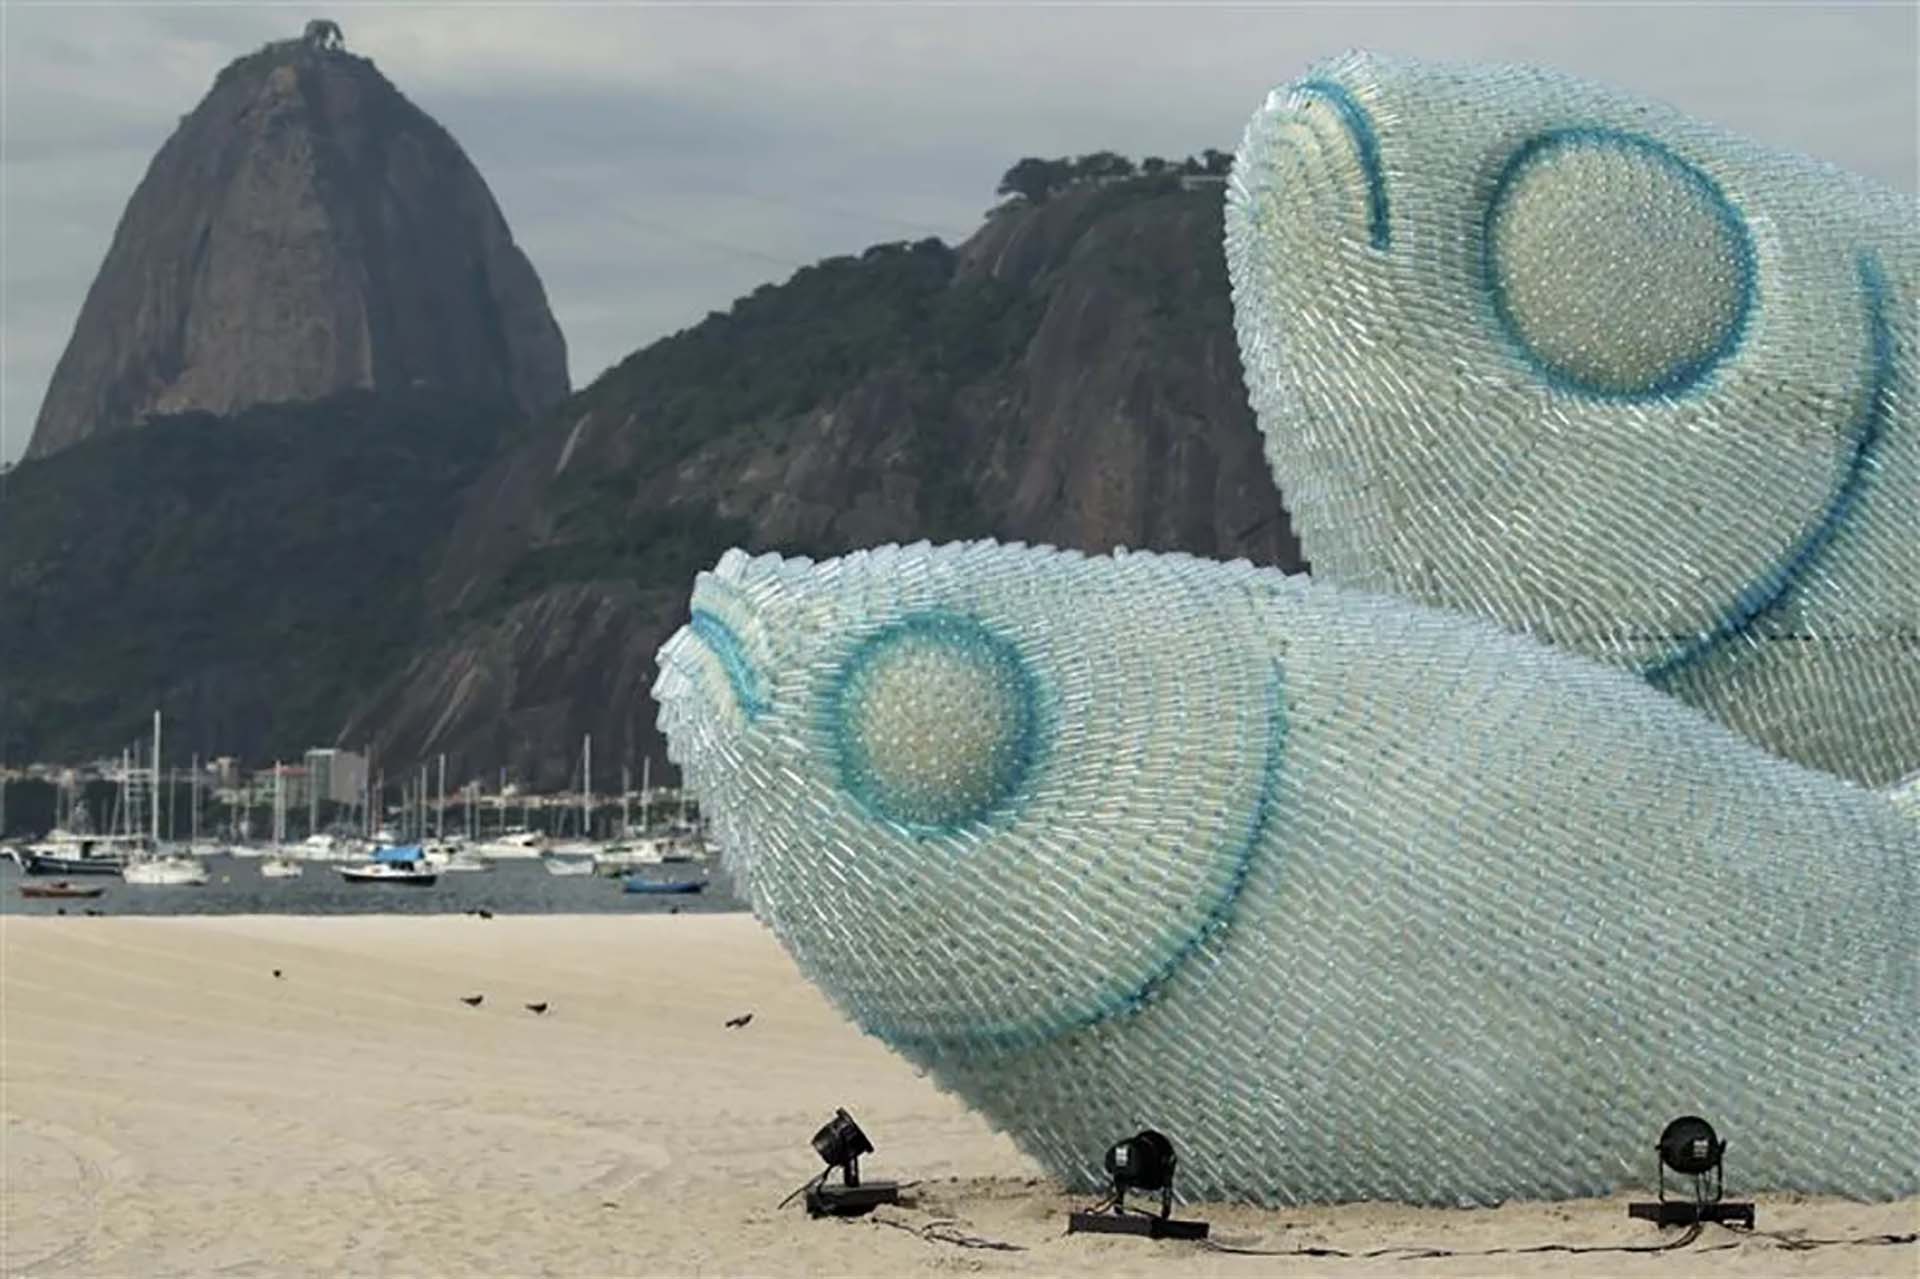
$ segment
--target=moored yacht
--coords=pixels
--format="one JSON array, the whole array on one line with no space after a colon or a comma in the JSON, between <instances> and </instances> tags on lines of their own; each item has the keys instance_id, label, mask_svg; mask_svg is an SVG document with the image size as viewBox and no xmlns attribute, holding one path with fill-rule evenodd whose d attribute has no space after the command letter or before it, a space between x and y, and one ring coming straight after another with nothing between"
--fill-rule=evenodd
<instances>
[{"instance_id":1,"label":"moored yacht","mask_svg":"<svg viewBox=\"0 0 1920 1279\"><path fill-rule=\"evenodd\" d=\"M142 845L139 837L90 835L55 828L41 840L10 850L25 873L74 875L83 874L117 875Z\"/></svg>"},{"instance_id":2,"label":"moored yacht","mask_svg":"<svg viewBox=\"0 0 1920 1279\"><path fill-rule=\"evenodd\" d=\"M204 863L193 857L176 854L133 858L121 869L121 876L126 884L143 886L198 886L206 884L209 879L208 869Z\"/></svg>"},{"instance_id":3,"label":"moored yacht","mask_svg":"<svg viewBox=\"0 0 1920 1279\"><path fill-rule=\"evenodd\" d=\"M371 861L334 867L345 881L360 883L389 883L427 887L437 882L438 872L427 863L422 849L418 846L376 848Z\"/></svg>"}]
</instances>

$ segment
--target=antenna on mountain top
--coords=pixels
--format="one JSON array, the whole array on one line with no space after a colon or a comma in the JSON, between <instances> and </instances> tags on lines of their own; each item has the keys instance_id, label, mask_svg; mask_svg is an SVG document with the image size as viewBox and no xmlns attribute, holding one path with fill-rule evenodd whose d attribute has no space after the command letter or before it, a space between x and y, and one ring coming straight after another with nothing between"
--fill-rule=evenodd
<instances>
[{"instance_id":1,"label":"antenna on mountain top","mask_svg":"<svg viewBox=\"0 0 1920 1279\"><path fill-rule=\"evenodd\" d=\"M329 19L317 18L306 23L303 37L307 44L316 49L324 51L336 51L342 48L343 40L341 29L337 23Z\"/></svg>"}]
</instances>

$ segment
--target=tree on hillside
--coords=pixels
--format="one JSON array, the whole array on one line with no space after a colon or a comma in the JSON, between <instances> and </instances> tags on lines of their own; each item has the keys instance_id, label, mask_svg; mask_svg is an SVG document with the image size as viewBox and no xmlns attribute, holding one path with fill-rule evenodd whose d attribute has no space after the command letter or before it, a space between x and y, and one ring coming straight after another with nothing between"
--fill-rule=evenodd
<instances>
[{"instance_id":1,"label":"tree on hillside","mask_svg":"<svg viewBox=\"0 0 1920 1279\"><path fill-rule=\"evenodd\" d=\"M1043 202L1056 190L1068 184L1073 176L1069 162L1063 158L1050 160L1028 157L1020 160L1004 174L996 191L997 195L1019 195L1036 204Z\"/></svg>"},{"instance_id":2,"label":"tree on hillside","mask_svg":"<svg viewBox=\"0 0 1920 1279\"><path fill-rule=\"evenodd\" d=\"M1232 155L1212 148L1207 148L1202 152L1205 165L1205 172L1210 175L1224 176L1230 173L1232 162Z\"/></svg>"},{"instance_id":3,"label":"tree on hillside","mask_svg":"<svg viewBox=\"0 0 1920 1279\"><path fill-rule=\"evenodd\" d=\"M1130 176L1134 171L1134 165L1129 159L1111 151L1100 151L1079 157L1072 165L1073 177L1085 179L1120 178Z\"/></svg>"}]
</instances>

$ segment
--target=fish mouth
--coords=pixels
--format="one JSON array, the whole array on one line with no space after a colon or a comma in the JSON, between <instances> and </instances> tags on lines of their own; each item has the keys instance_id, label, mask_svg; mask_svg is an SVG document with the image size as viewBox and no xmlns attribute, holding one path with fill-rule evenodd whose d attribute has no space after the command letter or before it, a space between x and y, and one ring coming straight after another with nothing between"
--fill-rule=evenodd
<instances>
[{"instance_id":1,"label":"fish mouth","mask_svg":"<svg viewBox=\"0 0 1920 1279\"><path fill-rule=\"evenodd\" d=\"M1310 78L1293 85L1292 97L1302 105L1294 111L1297 117L1309 115L1304 109L1307 104L1320 103L1331 109L1346 137L1359 170L1366 209L1365 222L1368 241L1372 248L1386 252L1391 246L1391 230L1387 184L1381 161L1378 134L1371 115L1348 88L1331 79Z\"/></svg>"},{"instance_id":2,"label":"fish mouth","mask_svg":"<svg viewBox=\"0 0 1920 1279\"><path fill-rule=\"evenodd\" d=\"M1273 92L1265 109L1250 123L1235 166L1232 201L1240 204L1264 250L1289 259L1281 269L1298 269L1283 245L1291 237L1332 235L1359 239L1375 252L1389 252L1393 239L1389 190L1375 117L1354 90L1328 76L1312 76Z\"/></svg>"}]
</instances>

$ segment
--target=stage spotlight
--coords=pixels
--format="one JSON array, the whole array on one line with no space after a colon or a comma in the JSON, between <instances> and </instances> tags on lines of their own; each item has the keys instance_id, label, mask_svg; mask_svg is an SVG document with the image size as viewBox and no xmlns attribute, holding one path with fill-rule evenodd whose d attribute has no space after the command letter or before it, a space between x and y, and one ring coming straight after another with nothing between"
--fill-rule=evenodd
<instances>
[{"instance_id":1,"label":"stage spotlight","mask_svg":"<svg viewBox=\"0 0 1920 1279\"><path fill-rule=\"evenodd\" d=\"M1669 1122L1656 1142L1658 1202L1642 1202L1629 1204L1629 1217L1651 1220L1662 1226L1716 1222L1754 1227L1754 1205L1749 1202L1723 1202L1724 1184L1723 1155L1727 1145L1704 1118L1688 1115ZM1665 1190L1665 1175L1668 1170L1693 1179L1692 1201L1667 1201Z\"/></svg>"},{"instance_id":2,"label":"stage spotlight","mask_svg":"<svg viewBox=\"0 0 1920 1279\"><path fill-rule=\"evenodd\" d=\"M1169 1138L1150 1128L1114 1144L1105 1154L1104 1163L1113 1187L1108 1200L1093 1209L1069 1214L1068 1232L1126 1233L1158 1238L1202 1239L1208 1236L1209 1226L1205 1222L1170 1219L1177 1155ZM1161 1204L1158 1216L1125 1207L1127 1190L1160 1191Z\"/></svg>"},{"instance_id":3,"label":"stage spotlight","mask_svg":"<svg viewBox=\"0 0 1920 1279\"><path fill-rule=\"evenodd\" d=\"M827 1168L804 1187L806 1208L810 1216L834 1215L853 1216L864 1214L879 1205L897 1202L899 1186L894 1182L862 1183L858 1167L859 1157L875 1152L873 1144L847 1111L840 1107L831 1120L814 1134L811 1144ZM836 1170L841 1172L843 1185L829 1186L826 1178Z\"/></svg>"}]
</instances>

